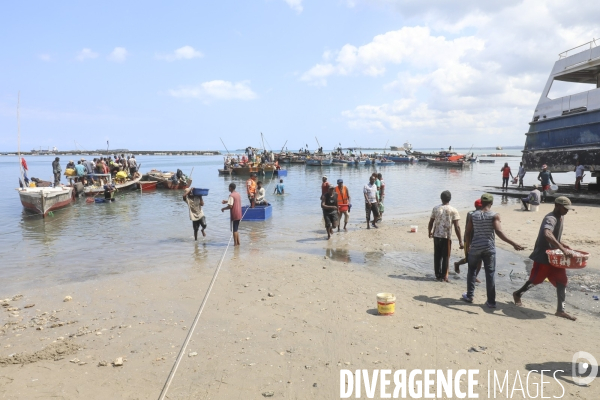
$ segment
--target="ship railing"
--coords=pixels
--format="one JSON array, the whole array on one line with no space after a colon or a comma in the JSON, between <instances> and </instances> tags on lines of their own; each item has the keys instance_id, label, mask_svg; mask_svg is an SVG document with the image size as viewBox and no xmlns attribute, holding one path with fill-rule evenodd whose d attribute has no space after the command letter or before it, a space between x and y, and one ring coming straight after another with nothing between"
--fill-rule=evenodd
<instances>
[{"instance_id":1,"label":"ship railing","mask_svg":"<svg viewBox=\"0 0 600 400\"><path fill-rule=\"evenodd\" d=\"M591 41L567 50L561 53L559 53L559 59L561 59L565 58L569 56L569 52L571 52L574 50L579 49L583 47L588 47L589 50L597 46L596 40L592 39ZM580 51L575 52L579 54Z\"/></svg>"}]
</instances>

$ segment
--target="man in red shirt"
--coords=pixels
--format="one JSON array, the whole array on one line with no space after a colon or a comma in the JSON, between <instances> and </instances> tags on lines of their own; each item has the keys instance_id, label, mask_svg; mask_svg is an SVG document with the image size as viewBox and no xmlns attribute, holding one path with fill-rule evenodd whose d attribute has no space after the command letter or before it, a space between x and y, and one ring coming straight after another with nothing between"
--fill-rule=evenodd
<instances>
[{"instance_id":1,"label":"man in red shirt","mask_svg":"<svg viewBox=\"0 0 600 400\"><path fill-rule=\"evenodd\" d=\"M508 187L509 177L513 177L511 170L507 163L505 163L503 167L501 169L503 182L502 185L502 189L508 189Z\"/></svg>"},{"instance_id":2,"label":"man in red shirt","mask_svg":"<svg viewBox=\"0 0 600 400\"><path fill-rule=\"evenodd\" d=\"M240 221L242 217L241 197L239 193L235 191L236 186L235 183L231 183L229 186L230 195L228 200L223 200L221 204L226 204L228 205L220 210L223 212L228 209L230 210L230 215L231 227L233 235L234 242L234 246L240 246L239 234L238 230Z\"/></svg>"}]
</instances>

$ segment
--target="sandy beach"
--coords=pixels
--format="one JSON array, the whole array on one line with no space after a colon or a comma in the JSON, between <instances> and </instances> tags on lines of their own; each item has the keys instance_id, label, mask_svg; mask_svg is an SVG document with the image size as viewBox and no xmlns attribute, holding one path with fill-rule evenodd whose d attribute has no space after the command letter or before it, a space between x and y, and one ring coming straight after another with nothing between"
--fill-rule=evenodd
<instances>
[{"instance_id":1,"label":"sandy beach","mask_svg":"<svg viewBox=\"0 0 600 400\"><path fill-rule=\"evenodd\" d=\"M571 275L566 309L579 319L574 323L554 316L556 295L549 282L526 293L521 309L513 304L511 292L527 278L522 266L510 266L512 250L499 240L498 279L498 309L485 308L485 284L478 285L473 305L458 300L465 289L466 265L460 275L451 274L450 284L432 281L432 243L427 237L428 214L384 221L380 229L367 231L357 219L364 213L352 213L350 229L326 241L324 228L307 233L309 252L300 245L284 250L269 250L262 242L242 234L242 249L230 249L199 323L166 398L173 399L333 399L340 398L340 369L379 369L480 369L480 379L475 391L487 399L487 371L509 372L511 385L518 370L523 378L530 370L564 370L556 380L546 377L544 396L562 396L566 398L591 399L600 397L600 380L582 388L571 381L571 358L576 351L587 351L600 358L597 336L600 325L600 303L590 297L599 294L600 250L593 228L600 223L600 207L580 206L567 215L563 239L573 247L590 252L589 267ZM59 286L34 288L22 293L0 293L2 303L0 337L0 399L52 398L57 399L157 399L216 267L212 257L158 271L148 269ZM513 204L499 207L505 233L528 249L518 255L526 258L534 243L541 219L552 207L544 203L538 213L523 213ZM395 316L377 316L376 293L393 292L397 298ZM540 373L532 373L528 384L540 383ZM455 242L452 263L462 254ZM418 233L410 233L410 225L419 225ZM520 269L508 276L507 269Z\"/></svg>"}]
</instances>

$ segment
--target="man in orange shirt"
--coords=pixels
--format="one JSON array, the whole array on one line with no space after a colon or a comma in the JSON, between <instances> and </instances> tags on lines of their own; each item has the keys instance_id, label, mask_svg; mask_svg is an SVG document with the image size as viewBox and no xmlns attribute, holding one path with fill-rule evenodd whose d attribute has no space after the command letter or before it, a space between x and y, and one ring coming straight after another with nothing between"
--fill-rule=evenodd
<instances>
[{"instance_id":1,"label":"man in orange shirt","mask_svg":"<svg viewBox=\"0 0 600 400\"><path fill-rule=\"evenodd\" d=\"M349 215L350 196L347 187L343 183L343 179L337 179L337 187L334 189L337 195L338 215L338 233L340 229L341 216L344 215L344 226L343 228L346 232L347 228L346 228L348 221Z\"/></svg>"},{"instance_id":2,"label":"man in orange shirt","mask_svg":"<svg viewBox=\"0 0 600 400\"><path fill-rule=\"evenodd\" d=\"M248 179L246 183L247 189L248 198L250 203L251 208L255 208L255 203L256 187L257 187L256 183L257 177L255 173L252 173L250 179Z\"/></svg>"}]
</instances>

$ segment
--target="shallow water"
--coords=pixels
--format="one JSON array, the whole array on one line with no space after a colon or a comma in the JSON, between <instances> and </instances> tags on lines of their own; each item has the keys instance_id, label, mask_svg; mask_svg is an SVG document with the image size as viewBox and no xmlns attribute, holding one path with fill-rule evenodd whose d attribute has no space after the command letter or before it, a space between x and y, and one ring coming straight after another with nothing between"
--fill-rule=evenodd
<instances>
[{"instance_id":1,"label":"shallow water","mask_svg":"<svg viewBox=\"0 0 600 400\"><path fill-rule=\"evenodd\" d=\"M71 281L80 281L135 270L149 270L193 263L202 268L215 268L229 237L229 215L220 211L222 200L227 198L229 182L236 181L244 199L244 179L218 176L217 170L222 164L222 156L137 156L142 172L155 168L170 171L180 168L187 174L193 173L193 186L211 189L204 208L208 224L207 237L194 244L186 205L182 200L180 191L159 190L152 192L127 191L118 193L116 202L109 204L88 204L82 198L70 207L54 212L54 216L44 219L23 211L16 190L18 179L18 157L2 156L0 162L0 279L6 292L33 286L58 284ZM273 205L273 218L265 222L248 222L241 225L242 240L249 243L250 251L278 250L293 250L301 253L319 251L324 235L319 198L321 178L325 174L331 183L342 177L355 206L351 214L351 222L363 221L362 188L375 168L342 166L316 167L291 165L284 180L286 196L266 196ZM379 168L386 183L386 218L427 212L439 202L439 195L442 190L450 190L453 195L451 204L458 208L470 207L487 185L499 185L501 181L500 167L507 161L516 170L520 158L498 158L495 164L474 164L471 169L457 170L429 167L425 164L399 164ZM30 177L51 180L51 163L54 157L46 156L27 157ZM330 251L329 257L346 259L354 263L377 263L389 254ZM275 180L265 179L268 195L274 190ZM557 182L571 182L567 175L556 175ZM526 177L526 184L534 183L536 177L530 174ZM62 157L63 169L70 157ZM507 204L514 204L515 199L507 199ZM397 254L397 259L410 256Z\"/></svg>"}]
</instances>

